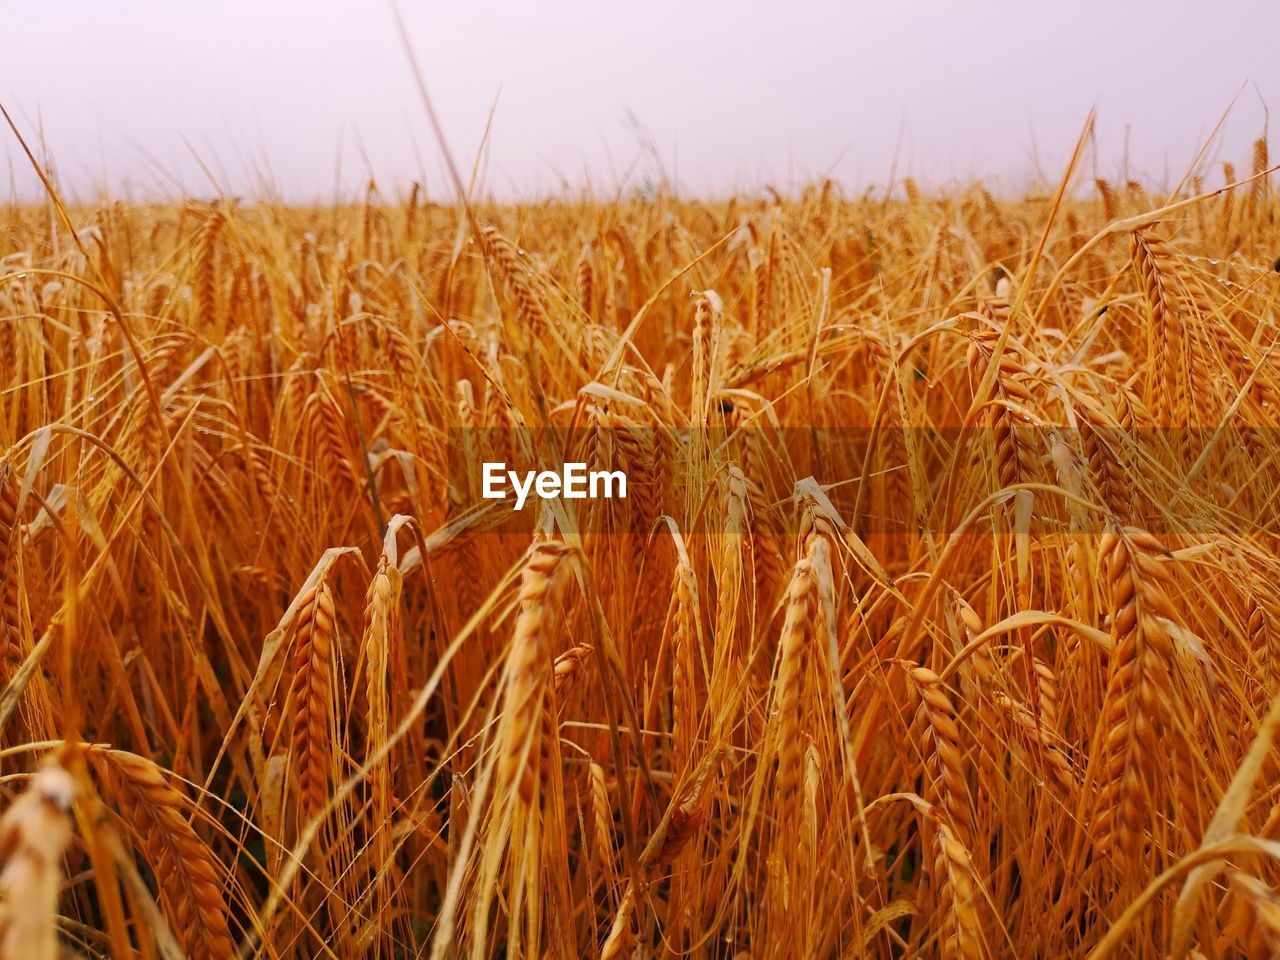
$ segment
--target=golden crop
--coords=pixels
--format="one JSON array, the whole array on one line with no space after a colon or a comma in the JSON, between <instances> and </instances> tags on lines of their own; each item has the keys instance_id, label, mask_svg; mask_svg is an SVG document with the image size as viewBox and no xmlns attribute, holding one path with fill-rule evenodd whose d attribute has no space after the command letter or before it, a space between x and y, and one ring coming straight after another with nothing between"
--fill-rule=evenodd
<instances>
[{"instance_id":1,"label":"golden crop","mask_svg":"<svg viewBox=\"0 0 1280 960\"><path fill-rule=\"evenodd\" d=\"M193 201L181 206L9 207L0 213L0 732L5 809L0 828L0 956L238 957L876 957L1269 956L1280 950L1280 804L1272 746L1280 687L1280 447L1276 203L1261 177L1187 204L1129 184L1004 202L977 188L884 201L820 185L798 197L708 204L664 198L461 208L410 200L319 209ZM629 475L626 500L529 501L521 525L477 491L481 461L545 461L552 453Z\"/></svg>"}]
</instances>

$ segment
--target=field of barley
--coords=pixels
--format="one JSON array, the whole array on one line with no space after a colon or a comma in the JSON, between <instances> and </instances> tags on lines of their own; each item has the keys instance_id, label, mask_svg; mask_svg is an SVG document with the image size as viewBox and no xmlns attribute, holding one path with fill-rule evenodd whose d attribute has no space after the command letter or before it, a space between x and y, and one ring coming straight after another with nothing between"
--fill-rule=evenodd
<instances>
[{"instance_id":1,"label":"field of barley","mask_svg":"<svg viewBox=\"0 0 1280 960\"><path fill-rule=\"evenodd\" d=\"M712 203L642 195L521 206L428 203L423 192L319 209L241 202L11 206L0 213L0 957L440 958L1269 957L1280 951L1280 760L1271 749L1280 720L1280 352L1280 241L1263 140L1251 158L1161 188L1071 176L1042 194L1002 200L977 187L849 195L833 184ZM478 494L481 462L550 464L560 458L627 473L626 499L533 501L520 512Z\"/></svg>"}]
</instances>

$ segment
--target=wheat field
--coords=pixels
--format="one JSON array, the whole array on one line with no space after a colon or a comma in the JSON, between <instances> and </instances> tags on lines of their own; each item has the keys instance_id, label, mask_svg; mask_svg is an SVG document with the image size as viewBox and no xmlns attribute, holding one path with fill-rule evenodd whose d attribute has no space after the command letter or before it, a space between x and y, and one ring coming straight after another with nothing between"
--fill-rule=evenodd
<instances>
[{"instance_id":1,"label":"wheat field","mask_svg":"<svg viewBox=\"0 0 1280 960\"><path fill-rule=\"evenodd\" d=\"M518 206L387 197L370 183L365 203L312 209L246 202L6 206L0 217L0 955L7 958L888 957L1272 956L1280 954L1280 766L1271 748L1280 715L1280 478L1277 213L1263 140L1249 159L1165 187L1091 180L1075 162L1059 189L1011 201L977 187L848 195L831 184L716 203L641 195ZM521 512L477 495L479 462L548 462L557 456L627 472L626 499L535 502Z\"/></svg>"}]
</instances>

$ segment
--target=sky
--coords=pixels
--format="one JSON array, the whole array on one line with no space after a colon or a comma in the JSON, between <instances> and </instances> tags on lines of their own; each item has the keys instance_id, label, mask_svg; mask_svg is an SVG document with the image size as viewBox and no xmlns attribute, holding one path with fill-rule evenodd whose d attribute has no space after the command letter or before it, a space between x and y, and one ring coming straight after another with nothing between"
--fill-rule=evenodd
<instances>
[{"instance_id":1,"label":"sky","mask_svg":"<svg viewBox=\"0 0 1280 960\"><path fill-rule=\"evenodd\" d=\"M1096 150L1087 162L1098 176L1176 183L1228 107L1230 112L1209 156L1248 169L1250 145L1263 131L1267 104L1280 109L1279 0L1078 0L1072 3L993 0L792 0L785 2L554 0L399 0L402 18L450 148L465 176L476 162L491 113L492 129L479 166L482 191L502 199L651 188L661 182L685 195L711 197L772 186L785 192L830 175L852 193L908 175L929 186L981 178L996 189L1019 190L1059 175L1091 108L1097 106ZM297 202L359 196L371 177L390 196L421 179L437 200L450 195L441 149L429 125L389 0L0 0L7 36L0 59L0 100L42 157L51 157L61 187L83 201L106 191L126 198L273 194ZM1 196L34 197L40 187L12 132L0 127Z\"/></svg>"}]
</instances>

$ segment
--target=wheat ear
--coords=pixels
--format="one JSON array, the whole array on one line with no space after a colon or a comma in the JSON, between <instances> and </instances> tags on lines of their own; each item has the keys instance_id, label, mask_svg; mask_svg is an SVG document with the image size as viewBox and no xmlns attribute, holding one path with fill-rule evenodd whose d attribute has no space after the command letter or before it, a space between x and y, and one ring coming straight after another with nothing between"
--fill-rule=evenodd
<instances>
[{"instance_id":1,"label":"wheat ear","mask_svg":"<svg viewBox=\"0 0 1280 960\"><path fill-rule=\"evenodd\" d=\"M189 820L188 803L156 764L140 756L112 749L98 754L107 766L109 784L127 831L133 836L157 878L161 900L171 921L170 926L191 956L203 960L229 960L235 951L228 924L228 908L223 894L224 872L208 846L196 833Z\"/></svg>"},{"instance_id":2,"label":"wheat ear","mask_svg":"<svg viewBox=\"0 0 1280 960\"><path fill-rule=\"evenodd\" d=\"M551 664L544 648L544 625L555 573L570 550L563 543L544 541L533 546L525 559L518 598L519 611L505 666L507 688L504 703L504 726L499 765L500 782L508 789L514 788L525 803L532 802L538 780L540 752L535 742L542 727L542 714Z\"/></svg>"},{"instance_id":3,"label":"wheat ear","mask_svg":"<svg viewBox=\"0 0 1280 960\"><path fill-rule=\"evenodd\" d=\"M72 837L70 812L75 790L71 775L59 766L49 765L36 772L27 789L0 819L0 960L56 960L59 956L56 919L61 880L61 859Z\"/></svg>"},{"instance_id":4,"label":"wheat ear","mask_svg":"<svg viewBox=\"0 0 1280 960\"><path fill-rule=\"evenodd\" d=\"M303 819L308 819L323 807L328 793L331 765L330 717L332 682L332 661L336 636L336 622L333 598L328 584L323 579L311 588L299 607L294 636L292 695L292 733L290 741L290 768L297 792L299 811Z\"/></svg>"}]
</instances>

